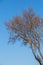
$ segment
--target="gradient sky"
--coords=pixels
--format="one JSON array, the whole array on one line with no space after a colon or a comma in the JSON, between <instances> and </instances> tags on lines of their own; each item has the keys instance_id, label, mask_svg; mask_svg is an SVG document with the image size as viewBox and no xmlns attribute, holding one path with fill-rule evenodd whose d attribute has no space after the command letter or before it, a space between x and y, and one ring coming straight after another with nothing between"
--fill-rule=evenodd
<instances>
[{"instance_id":1,"label":"gradient sky","mask_svg":"<svg viewBox=\"0 0 43 65\"><path fill-rule=\"evenodd\" d=\"M16 41L16 44L13 45L11 44L8 45L8 40L9 36L8 32L5 27L4 23L6 20L6 22L11 20L14 16L18 15L22 15L22 11L25 9L29 9L27 8L32 7L34 11L36 14L37 15L41 17L43 17L43 0L0 0L0 64L3 65L39 65L37 61L35 60L33 55L30 49L30 48L23 46L20 44L21 42Z\"/></svg>"}]
</instances>

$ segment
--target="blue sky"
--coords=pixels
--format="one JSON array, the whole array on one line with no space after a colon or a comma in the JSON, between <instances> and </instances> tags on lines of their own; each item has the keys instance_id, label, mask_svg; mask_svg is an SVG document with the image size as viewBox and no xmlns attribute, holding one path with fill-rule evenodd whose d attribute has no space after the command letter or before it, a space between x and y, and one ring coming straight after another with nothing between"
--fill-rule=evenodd
<instances>
[{"instance_id":1,"label":"blue sky","mask_svg":"<svg viewBox=\"0 0 43 65\"><path fill-rule=\"evenodd\" d=\"M22 43L17 41L16 42L14 45L10 44L8 46L8 40L9 36L8 32L5 27L4 22L7 21L5 22L10 21L10 18L11 20L14 16L19 15L21 16L22 15L22 11L25 9L29 9L27 8L32 7L34 11L38 16L43 17L43 0L0 0L0 64L3 65L39 65L37 61L35 60L33 55L30 49L30 48L23 46L19 43Z\"/></svg>"}]
</instances>

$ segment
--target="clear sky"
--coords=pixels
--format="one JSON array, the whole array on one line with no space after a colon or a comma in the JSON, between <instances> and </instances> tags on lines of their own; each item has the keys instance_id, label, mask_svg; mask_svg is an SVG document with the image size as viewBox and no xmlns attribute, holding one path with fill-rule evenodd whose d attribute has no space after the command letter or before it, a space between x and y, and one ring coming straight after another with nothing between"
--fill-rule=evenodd
<instances>
[{"instance_id":1,"label":"clear sky","mask_svg":"<svg viewBox=\"0 0 43 65\"><path fill-rule=\"evenodd\" d=\"M6 21L10 21L10 18L11 20L14 16L18 15L22 15L22 11L25 9L29 9L27 8L32 7L34 11L38 16L43 17L43 0L0 0L0 64L3 65L39 65L37 61L35 60L33 55L30 49L30 48L23 46L20 44L21 42L16 41L16 44L13 45L11 44L8 45L8 40L9 36L8 32L5 27L4 22Z\"/></svg>"}]
</instances>

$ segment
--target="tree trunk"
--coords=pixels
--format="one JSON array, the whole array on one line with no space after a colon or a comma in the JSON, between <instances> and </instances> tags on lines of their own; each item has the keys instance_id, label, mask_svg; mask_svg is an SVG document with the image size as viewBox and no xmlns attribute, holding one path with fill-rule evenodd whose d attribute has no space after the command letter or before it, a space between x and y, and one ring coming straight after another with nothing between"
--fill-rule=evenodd
<instances>
[{"instance_id":1,"label":"tree trunk","mask_svg":"<svg viewBox=\"0 0 43 65\"><path fill-rule=\"evenodd\" d=\"M43 65L41 62L40 65Z\"/></svg>"},{"instance_id":2,"label":"tree trunk","mask_svg":"<svg viewBox=\"0 0 43 65\"><path fill-rule=\"evenodd\" d=\"M43 65L41 62L40 65Z\"/></svg>"},{"instance_id":3,"label":"tree trunk","mask_svg":"<svg viewBox=\"0 0 43 65\"><path fill-rule=\"evenodd\" d=\"M43 62L39 62L40 65L43 65Z\"/></svg>"}]
</instances>

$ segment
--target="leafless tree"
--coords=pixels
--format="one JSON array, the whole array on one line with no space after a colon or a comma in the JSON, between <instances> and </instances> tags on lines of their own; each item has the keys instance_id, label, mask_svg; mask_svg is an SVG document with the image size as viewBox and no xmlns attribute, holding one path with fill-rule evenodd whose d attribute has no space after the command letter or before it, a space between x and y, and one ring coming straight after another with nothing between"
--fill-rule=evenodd
<instances>
[{"instance_id":1,"label":"leafless tree","mask_svg":"<svg viewBox=\"0 0 43 65\"><path fill-rule=\"evenodd\" d=\"M28 10L24 10L23 13L23 15L22 16L18 16L14 17L11 21L5 23L5 24L7 28L10 32L10 34L9 43L10 41L13 42L18 39L22 39L23 43L25 43L25 45L30 45L30 47L35 58L39 63L41 65L43 65L43 42L42 44L43 40L43 19L36 15L32 9L30 7Z\"/></svg>"}]
</instances>

